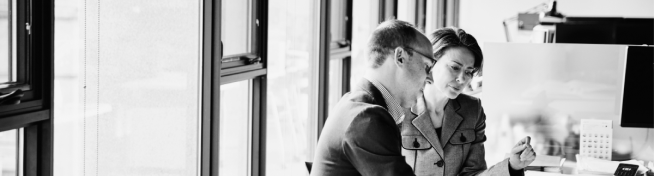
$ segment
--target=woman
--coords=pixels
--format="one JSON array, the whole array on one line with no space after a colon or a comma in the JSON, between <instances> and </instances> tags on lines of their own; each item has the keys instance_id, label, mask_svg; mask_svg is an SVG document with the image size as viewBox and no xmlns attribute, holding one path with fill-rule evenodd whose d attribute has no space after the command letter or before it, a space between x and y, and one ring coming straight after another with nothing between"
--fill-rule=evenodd
<instances>
[{"instance_id":1,"label":"woman","mask_svg":"<svg viewBox=\"0 0 654 176\"><path fill-rule=\"evenodd\" d=\"M531 146L529 137L523 138L511 151L511 156L488 169L484 158L485 152L483 144L486 140L485 131L485 115L479 99L460 93L463 89L469 85L471 80L482 68L483 56L481 50L474 37L461 29L451 28L442 28L430 35L430 40L433 47L434 57L437 61L431 72L434 81L425 86L423 97L419 99L417 104L406 117L401 125L402 143L403 153L408 164L413 168L416 175L523 175L524 168L536 158Z\"/></svg>"}]
</instances>

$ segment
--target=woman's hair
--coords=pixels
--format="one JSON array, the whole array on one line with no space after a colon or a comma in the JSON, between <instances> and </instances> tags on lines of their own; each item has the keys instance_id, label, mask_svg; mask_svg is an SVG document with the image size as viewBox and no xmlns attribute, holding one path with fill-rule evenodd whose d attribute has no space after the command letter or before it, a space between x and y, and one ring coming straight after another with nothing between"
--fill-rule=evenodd
<instances>
[{"instance_id":1,"label":"woman's hair","mask_svg":"<svg viewBox=\"0 0 654 176\"><path fill-rule=\"evenodd\" d=\"M474 57L474 62L475 74L480 75L483 67L483 55L481 49L478 44L475 38L471 35L467 33L462 29L457 28L453 27L445 27L447 28L442 28L435 31L429 35L429 39L432 45L434 58L438 59L443 56L443 55L447 49L455 47L460 47L468 49L472 53Z\"/></svg>"}]
</instances>

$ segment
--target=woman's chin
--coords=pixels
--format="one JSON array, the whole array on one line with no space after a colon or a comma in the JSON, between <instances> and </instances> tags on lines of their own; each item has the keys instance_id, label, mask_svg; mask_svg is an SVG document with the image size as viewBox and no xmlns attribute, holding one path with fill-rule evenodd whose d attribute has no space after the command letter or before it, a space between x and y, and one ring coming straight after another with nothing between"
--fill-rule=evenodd
<instances>
[{"instance_id":1,"label":"woman's chin","mask_svg":"<svg viewBox=\"0 0 654 176\"><path fill-rule=\"evenodd\" d=\"M448 91L446 94L446 96L450 99L456 99L460 94L460 92Z\"/></svg>"}]
</instances>

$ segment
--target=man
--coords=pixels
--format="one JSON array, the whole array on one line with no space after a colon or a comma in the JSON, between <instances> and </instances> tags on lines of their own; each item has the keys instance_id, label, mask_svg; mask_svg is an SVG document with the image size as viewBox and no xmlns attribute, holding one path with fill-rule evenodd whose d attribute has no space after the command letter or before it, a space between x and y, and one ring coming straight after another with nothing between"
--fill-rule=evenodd
<instances>
[{"instance_id":1,"label":"man","mask_svg":"<svg viewBox=\"0 0 654 176\"><path fill-rule=\"evenodd\" d=\"M334 108L333 112L326 121L317 145L311 174L316 176L329 175L347 176L352 175L414 175L411 168L406 162L401 153L401 137L397 124L403 121L404 115L404 108L410 108L415 104L426 83L432 80L430 72L436 61L431 56L432 51L430 41L409 23L397 20L390 20L379 25L372 35L366 48L367 59L365 79L351 92L343 96Z\"/></svg>"}]
</instances>

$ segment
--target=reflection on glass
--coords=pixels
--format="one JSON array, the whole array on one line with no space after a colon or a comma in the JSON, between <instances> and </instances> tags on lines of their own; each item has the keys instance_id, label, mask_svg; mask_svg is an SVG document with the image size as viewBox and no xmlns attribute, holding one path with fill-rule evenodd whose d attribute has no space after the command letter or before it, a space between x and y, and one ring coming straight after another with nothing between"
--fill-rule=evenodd
<instances>
[{"instance_id":1,"label":"reflection on glass","mask_svg":"<svg viewBox=\"0 0 654 176\"><path fill-rule=\"evenodd\" d=\"M319 36L318 31L318 1L294 0L270 0L269 5L269 26L268 53L270 61L268 67L267 114L266 175L304 176L308 174L304 162L312 160L314 146L317 140L316 128L317 104L317 64L318 59L316 43Z\"/></svg>"},{"instance_id":2,"label":"reflection on glass","mask_svg":"<svg viewBox=\"0 0 654 176\"><path fill-rule=\"evenodd\" d=\"M342 92L342 72L343 74L342 64L343 60L341 59L331 59L330 62L329 71L329 75L328 104L329 112L332 112L331 111L335 105L340 99L343 93Z\"/></svg>"},{"instance_id":3,"label":"reflection on glass","mask_svg":"<svg viewBox=\"0 0 654 176\"><path fill-rule=\"evenodd\" d=\"M242 54L250 52L252 27L252 12L251 8L252 4L251 0L222 0L221 17L221 36L224 48L223 49L223 55L228 56L236 54Z\"/></svg>"},{"instance_id":4,"label":"reflection on glass","mask_svg":"<svg viewBox=\"0 0 654 176\"><path fill-rule=\"evenodd\" d=\"M564 157L568 161L575 161L580 148L580 123L582 119L612 120L613 133L611 159L616 160L638 159L649 161L654 161L654 145L646 138L651 138L652 132L642 128L620 128L620 99L624 72L625 50L626 46L622 45L560 44L486 43L484 50L484 86L482 100L487 119L487 134L486 150L495 152L486 152L486 158L491 164L502 160L515 142L527 135L532 137L532 145L538 154Z\"/></svg>"},{"instance_id":5,"label":"reflection on glass","mask_svg":"<svg viewBox=\"0 0 654 176\"><path fill-rule=\"evenodd\" d=\"M0 0L0 83L8 82L11 80L10 75L11 67L10 52L11 32L10 28L11 14L11 8L10 4L11 0Z\"/></svg>"},{"instance_id":6,"label":"reflection on glass","mask_svg":"<svg viewBox=\"0 0 654 176\"><path fill-rule=\"evenodd\" d=\"M222 85L220 95L220 124L219 161L219 175L240 175L245 176L249 175L250 162L251 130L251 108L250 81L242 81L238 82Z\"/></svg>"},{"instance_id":7,"label":"reflection on glass","mask_svg":"<svg viewBox=\"0 0 654 176\"><path fill-rule=\"evenodd\" d=\"M18 147L18 143L17 138L18 140L17 131L19 130L10 130L6 131L0 132L0 176L17 176L17 161L18 153L17 149Z\"/></svg>"}]
</instances>

